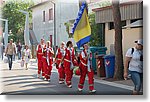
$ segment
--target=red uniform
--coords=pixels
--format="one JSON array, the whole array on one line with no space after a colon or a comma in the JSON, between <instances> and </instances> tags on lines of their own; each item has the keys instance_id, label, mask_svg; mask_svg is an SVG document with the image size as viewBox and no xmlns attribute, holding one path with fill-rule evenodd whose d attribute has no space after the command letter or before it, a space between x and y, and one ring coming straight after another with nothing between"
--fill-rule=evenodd
<instances>
[{"instance_id":1,"label":"red uniform","mask_svg":"<svg viewBox=\"0 0 150 102\"><path fill-rule=\"evenodd\" d=\"M94 73L92 69L91 62L89 59L91 59L92 55L91 57L91 53L90 52L90 57L87 59L86 60L82 58L89 56L87 52L84 50L83 50L80 55L80 62L79 66L81 71L80 82L79 80L78 88L83 89L85 78L87 73L88 77L89 87L89 90L94 90ZM83 54L84 56L85 57L82 56Z\"/></svg>"},{"instance_id":2,"label":"red uniform","mask_svg":"<svg viewBox=\"0 0 150 102\"><path fill-rule=\"evenodd\" d=\"M63 63L62 65L60 65L61 61L64 56L65 50L65 48L58 48L56 55L56 66L57 64L56 68L58 69L59 77L59 81L64 81L65 77L65 71Z\"/></svg>"},{"instance_id":3,"label":"red uniform","mask_svg":"<svg viewBox=\"0 0 150 102\"><path fill-rule=\"evenodd\" d=\"M47 57L46 48L46 44L43 49L43 54L42 58L43 68L42 75L44 79L46 75L46 70L48 66L47 65Z\"/></svg>"},{"instance_id":4,"label":"red uniform","mask_svg":"<svg viewBox=\"0 0 150 102\"><path fill-rule=\"evenodd\" d=\"M71 86L71 81L73 73L73 65L75 61L76 63L75 57L75 53L74 48L66 48L65 50L64 63L65 71L66 79L66 83L68 87Z\"/></svg>"},{"instance_id":5,"label":"red uniform","mask_svg":"<svg viewBox=\"0 0 150 102\"><path fill-rule=\"evenodd\" d=\"M44 45L39 44L37 47L37 52L38 66L38 75L40 75L42 70L42 75L42 77L44 72L43 67L43 60L42 62L43 58L43 46L46 46Z\"/></svg>"},{"instance_id":6,"label":"red uniform","mask_svg":"<svg viewBox=\"0 0 150 102\"><path fill-rule=\"evenodd\" d=\"M53 53L53 49L51 47L47 47L46 50L46 56L47 54L46 59L47 63L46 64L47 68L46 66L45 73L46 71L45 78L48 80L50 80L51 73L53 61L53 57L51 56L53 56L52 51Z\"/></svg>"}]
</instances>

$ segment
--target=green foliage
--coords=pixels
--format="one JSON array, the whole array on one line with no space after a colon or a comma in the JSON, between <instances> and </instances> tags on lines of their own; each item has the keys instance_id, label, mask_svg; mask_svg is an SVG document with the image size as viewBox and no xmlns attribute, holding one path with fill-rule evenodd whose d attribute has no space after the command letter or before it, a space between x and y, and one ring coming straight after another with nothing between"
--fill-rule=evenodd
<instances>
[{"instance_id":1,"label":"green foliage","mask_svg":"<svg viewBox=\"0 0 150 102\"><path fill-rule=\"evenodd\" d=\"M73 34L71 33L69 33L69 27L72 25L68 22L64 24L66 27L66 32L68 33L69 37L67 38L73 38Z\"/></svg>"},{"instance_id":2,"label":"green foliage","mask_svg":"<svg viewBox=\"0 0 150 102\"><path fill-rule=\"evenodd\" d=\"M31 10L28 10L29 7L33 5L33 2L31 0L27 2L23 2L16 0L12 0L8 2L5 2L7 3L3 6L2 11L3 18L8 19L8 29L11 30L12 34L8 37L10 38L8 39L13 38L15 42L20 41L23 43L24 39L23 37L25 24L25 15L17 10L24 10L29 12L29 16L31 20Z\"/></svg>"},{"instance_id":3,"label":"green foliage","mask_svg":"<svg viewBox=\"0 0 150 102\"><path fill-rule=\"evenodd\" d=\"M91 45L89 46L104 46L104 45L103 41L104 43L103 37L102 28L102 24L96 24L95 21L95 13L91 13L90 15L89 13L89 20L91 27L91 39L89 44Z\"/></svg>"},{"instance_id":4,"label":"green foliage","mask_svg":"<svg viewBox=\"0 0 150 102\"><path fill-rule=\"evenodd\" d=\"M113 4L109 1L105 1L103 2L102 2L98 4L99 6L99 8L109 6L111 6Z\"/></svg>"}]
</instances>

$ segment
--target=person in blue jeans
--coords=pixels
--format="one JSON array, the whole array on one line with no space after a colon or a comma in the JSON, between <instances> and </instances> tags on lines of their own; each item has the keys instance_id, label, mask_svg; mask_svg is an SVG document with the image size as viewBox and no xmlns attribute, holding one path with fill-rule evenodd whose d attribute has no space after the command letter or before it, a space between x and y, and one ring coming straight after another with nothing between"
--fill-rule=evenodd
<instances>
[{"instance_id":1,"label":"person in blue jeans","mask_svg":"<svg viewBox=\"0 0 150 102\"><path fill-rule=\"evenodd\" d=\"M22 47L20 42L19 41L16 47L17 47L18 60L22 59L21 58L21 51Z\"/></svg>"},{"instance_id":2,"label":"person in blue jeans","mask_svg":"<svg viewBox=\"0 0 150 102\"><path fill-rule=\"evenodd\" d=\"M124 72L124 76L125 80L127 78L129 73L131 74L131 80L133 81L134 85L133 95L138 95L142 87L143 83L143 40L141 39L137 41L135 41L136 45L134 48L132 48L128 49L127 53L126 54L125 61Z\"/></svg>"},{"instance_id":3,"label":"person in blue jeans","mask_svg":"<svg viewBox=\"0 0 150 102\"><path fill-rule=\"evenodd\" d=\"M12 40L11 38L6 48L5 56L6 54L8 58L9 70L13 69L12 68L12 63L13 55L16 54L16 50L15 46L13 42L13 38Z\"/></svg>"}]
</instances>

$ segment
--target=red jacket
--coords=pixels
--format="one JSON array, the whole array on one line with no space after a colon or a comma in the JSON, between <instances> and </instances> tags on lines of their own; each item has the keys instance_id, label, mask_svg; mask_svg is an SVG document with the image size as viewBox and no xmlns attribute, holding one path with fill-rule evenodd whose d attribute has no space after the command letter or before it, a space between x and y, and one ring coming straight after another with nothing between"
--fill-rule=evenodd
<instances>
[{"instance_id":1,"label":"red jacket","mask_svg":"<svg viewBox=\"0 0 150 102\"><path fill-rule=\"evenodd\" d=\"M46 58L47 57L46 46L47 45L44 45L43 52L43 58Z\"/></svg>"},{"instance_id":2,"label":"red jacket","mask_svg":"<svg viewBox=\"0 0 150 102\"><path fill-rule=\"evenodd\" d=\"M43 53L42 49L43 51L41 44L39 44L37 50L37 57L38 59L42 59Z\"/></svg>"},{"instance_id":3,"label":"red jacket","mask_svg":"<svg viewBox=\"0 0 150 102\"><path fill-rule=\"evenodd\" d=\"M52 49L52 47L48 47L46 50L46 54L47 56L46 57L48 58L50 66L51 65L53 64L53 54L51 53ZM49 50L48 51L48 49L49 49ZM51 50L51 51L50 52L50 50Z\"/></svg>"},{"instance_id":4,"label":"red jacket","mask_svg":"<svg viewBox=\"0 0 150 102\"><path fill-rule=\"evenodd\" d=\"M56 64L59 65L63 56L63 54L61 52L61 48L58 48L56 58ZM65 50L65 49L64 48L64 50Z\"/></svg>"},{"instance_id":5,"label":"red jacket","mask_svg":"<svg viewBox=\"0 0 150 102\"><path fill-rule=\"evenodd\" d=\"M75 58L75 53L74 55L75 51L74 53L74 48L72 48L72 57L70 52L67 47L65 50L65 53L66 51L64 58L64 67L67 68L69 67L70 69L71 65L71 61L75 66L76 61L77 62ZM72 58L72 61L71 59Z\"/></svg>"},{"instance_id":6,"label":"red jacket","mask_svg":"<svg viewBox=\"0 0 150 102\"><path fill-rule=\"evenodd\" d=\"M87 57L88 56L85 50L83 50L80 54L79 57L80 55L80 65L79 63L80 68L84 68L83 67L87 68L88 59L86 59L86 60L82 58L82 52L86 55L84 56ZM92 57L92 53L90 53L90 57ZM91 60L90 62L90 68L91 66Z\"/></svg>"}]
</instances>

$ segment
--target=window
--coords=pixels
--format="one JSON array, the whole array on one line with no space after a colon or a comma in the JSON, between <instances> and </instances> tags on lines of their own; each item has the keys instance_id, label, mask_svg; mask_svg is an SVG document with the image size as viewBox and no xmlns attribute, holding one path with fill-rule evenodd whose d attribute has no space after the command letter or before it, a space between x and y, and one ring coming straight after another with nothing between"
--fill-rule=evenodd
<instances>
[{"instance_id":1,"label":"window","mask_svg":"<svg viewBox=\"0 0 150 102\"><path fill-rule=\"evenodd\" d=\"M49 9L49 20L53 20L53 9L51 9L53 8Z\"/></svg>"},{"instance_id":2,"label":"window","mask_svg":"<svg viewBox=\"0 0 150 102\"><path fill-rule=\"evenodd\" d=\"M143 25L143 20L141 19L134 19L130 20L130 26L131 24L130 28L136 28L144 26Z\"/></svg>"},{"instance_id":3,"label":"window","mask_svg":"<svg viewBox=\"0 0 150 102\"><path fill-rule=\"evenodd\" d=\"M122 23L122 27L126 26L126 20L121 22Z\"/></svg>"},{"instance_id":4,"label":"window","mask_svg":"<svg viewBox=\"0 0 150 102\"><path fill-rule=\"evenodd\" d=\"M130 24L139 20L140 19L132 19L131 21L130 19Z\"/></svg>"},{"instance_id":5,"label":"window","mask_svg":"<svg viewBox=\"0 0 150 102\"><path fill-rule=\"evenodd\" d=\"M108 27L109 31L110 30L114 29L114 22L109 22Z\"/></svg>"},{"instance_id":6,"label":"window","mask_svg":"<svg viewBox=\"0 0 150 102\"><path fill-rule=\"evenodd\" d=\"M43 11L43 22L45 22L45 11Z\"/></svg>"}]
</instances>

